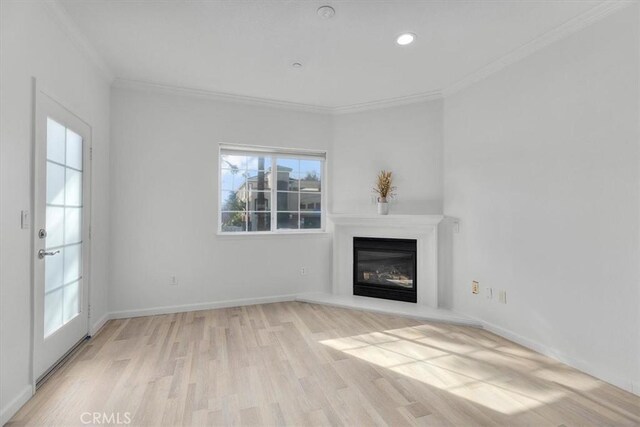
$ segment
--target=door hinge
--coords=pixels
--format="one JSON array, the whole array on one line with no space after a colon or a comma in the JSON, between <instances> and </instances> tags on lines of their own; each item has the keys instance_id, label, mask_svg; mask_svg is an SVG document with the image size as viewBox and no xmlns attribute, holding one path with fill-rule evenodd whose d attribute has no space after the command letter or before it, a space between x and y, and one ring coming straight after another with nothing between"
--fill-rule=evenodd
<instances>
[{"instance_id":1,"label":"door hinge","mask_svg":"<svg viewBox=\"0 0 640 427\"><path fill-rule=\"evenodd\" d=\"M91 161L93 158L93 147L90 147L90 150L89 155Z\"/></svg>"},{"instance_id":2,"label":"door hinge","mask_svg":"<svg viewBox=\"0 0 640 427\"><path fill-rule=\"evenodd\" d=\"M92 237L92 227L90 224L88 232L88 238L91 239Z\"/></svg>"}]
</instances>

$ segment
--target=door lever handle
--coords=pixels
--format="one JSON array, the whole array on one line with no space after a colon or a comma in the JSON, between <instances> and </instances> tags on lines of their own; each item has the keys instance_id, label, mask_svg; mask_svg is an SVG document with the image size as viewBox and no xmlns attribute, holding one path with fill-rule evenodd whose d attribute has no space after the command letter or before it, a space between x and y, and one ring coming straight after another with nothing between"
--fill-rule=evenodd
<instances>
[{"instance_id":1,"label":"door lever handle","mask_svg":"<svg viewBox=\"0 0 640 427\"><path fill-rule=\"evenodd\" d=\"M59 250L48 252L43 249L42 249L38 251L38 255L39 259L43 259L46 256L52 256L57 254L60 253L60 250Z\"/></svg>"}]
</instances>

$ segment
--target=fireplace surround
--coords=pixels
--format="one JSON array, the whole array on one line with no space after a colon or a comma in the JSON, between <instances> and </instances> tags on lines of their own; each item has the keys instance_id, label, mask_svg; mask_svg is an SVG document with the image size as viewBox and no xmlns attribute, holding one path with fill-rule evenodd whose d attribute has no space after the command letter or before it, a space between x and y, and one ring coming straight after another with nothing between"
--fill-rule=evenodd
<instances>
[{"instance_id":1,"label":"fireplace surround","mask_svg":"<svg viewBox=\"0 0 640 427\"><path fill-rule=\"evenodd\" d=\"M417 247L417 240L413 239L381 238L371 237L353 237L353 295L363 296L417 303L417 265L416 261Z\"/></svg>"},{"instance_id":2,"label":"fireplace surround","mask_svg":"<svg viewBox=\"0 0 640 427\"><path fill-rule=\"evenodd\" d=\"M413 307L423 306L437 308L439 303L438 291L439 287L438 278L438 226L444 218L440 215L414 215L392 214L388 215L366 214L340 214L328 214L328 231L332 234L333 242L332 258L333 280L331 294L338 296L349 296L363 304ZM353 294L353 258L354 254L353 245L354 237L368 237L398 239L413 239L417 241L416 265L419 282L417 289L417 304L357 296Z\"/></svg>"}]
</instances>

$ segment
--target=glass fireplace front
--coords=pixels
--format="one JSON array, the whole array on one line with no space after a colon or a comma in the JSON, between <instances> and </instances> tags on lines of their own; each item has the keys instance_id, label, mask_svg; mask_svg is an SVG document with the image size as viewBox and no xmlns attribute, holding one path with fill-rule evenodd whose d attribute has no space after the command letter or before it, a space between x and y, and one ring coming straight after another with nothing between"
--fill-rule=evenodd
<instances>
[{"instance_id":1,"label":"glass fireplace front","mask_svg":"<svg viewBox=\"0 0 640 427\"><path fill-rule=\"evenodd\" d=\"M387 299L411 302L417 302L416 281L417 277L416 264L416 253L417 241L409 239L372 238L354 237L354 295L366 296Z\"/></svg>"}]
</instances>

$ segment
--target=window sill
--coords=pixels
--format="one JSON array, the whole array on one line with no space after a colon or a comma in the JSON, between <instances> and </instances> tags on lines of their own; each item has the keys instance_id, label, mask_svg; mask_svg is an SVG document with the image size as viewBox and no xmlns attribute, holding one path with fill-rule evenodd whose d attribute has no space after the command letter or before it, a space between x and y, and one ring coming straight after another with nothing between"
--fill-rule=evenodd
<instances>
[{"instance_id":1,"label":"window sill","mask_svg":"<svg viewBox=\"0 0 640 427\"><path fill-rule=\"evenodd\" d=\"M332 234L324 230L318 231L297 231L285 232L287 231L279 232L223 232L217 231L216 236L225 240L257 239L270 238L328 238Z\"/></svg>"}]
</instances>

